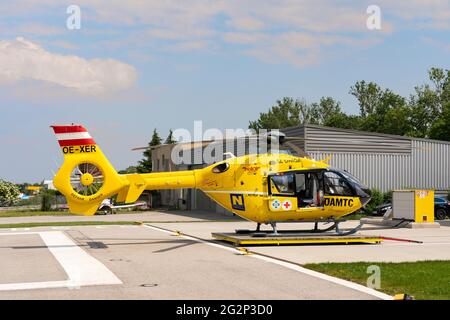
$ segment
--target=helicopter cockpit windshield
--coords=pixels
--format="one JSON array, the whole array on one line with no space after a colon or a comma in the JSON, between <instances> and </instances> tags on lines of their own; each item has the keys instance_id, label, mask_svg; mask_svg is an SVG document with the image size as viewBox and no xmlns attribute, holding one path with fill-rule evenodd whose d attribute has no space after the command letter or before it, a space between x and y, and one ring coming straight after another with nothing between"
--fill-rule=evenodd
<instances>
[{"instance_id":1,"label":"helicopter cockpit windshield","mask_svg":"<svg viewBox=\"0 0 450 320\"><path fill-rule=\"evenodd\" d=\"M348 185L349 183L353 189L356 196L360 197L363 203L367 203L370 199L371 194L370 189L361 182L355 177L351 174L345 170L333 169L334 171L347 181Z\"/></svg>"},{"instance_id":2,"label":"helicopter cockpit windshield","mask_svg":"<svg viewBox=\"0 0 450 320\"><path fill-rule=\"evenodd\" d=\"M352 197L356 196L360 197L363 204L367 203L370 199L370 190L360 182L352 175L345 171L334 169L317 169L315 170L286 172L273 175L269 177L270 195L298 197L298 208L307 207L319 207L323 206L324 200L324 196L335 196Z\"/></svg>"}]
</instances>

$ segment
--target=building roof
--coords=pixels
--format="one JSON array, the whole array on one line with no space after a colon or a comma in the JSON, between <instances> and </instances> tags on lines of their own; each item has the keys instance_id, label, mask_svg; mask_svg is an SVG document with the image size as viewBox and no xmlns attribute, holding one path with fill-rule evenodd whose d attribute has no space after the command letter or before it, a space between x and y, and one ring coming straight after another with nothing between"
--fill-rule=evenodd
<instances>
[{"instance_id":1,"label":"building roof","mask_svg":"<svg viewBox=\"0 0 450 320\"><path fill-rule=\"evenodd\" d=\"M421 138L389 134L374 132L365 131L352 129L347 129L331 127L319 125L311 124L302 124L302 125L287 127L279 130L289 130L299 128L313 128L327 130L331 129L337 131L352 133L356 135L361 135L361 134L374 136L379 137L384 137L393 139L408 140L412 141L413 140L431 142L447 144L450 144L450 141L438 140L431 139L427 138Z\"/></svg>"}]
</instances>

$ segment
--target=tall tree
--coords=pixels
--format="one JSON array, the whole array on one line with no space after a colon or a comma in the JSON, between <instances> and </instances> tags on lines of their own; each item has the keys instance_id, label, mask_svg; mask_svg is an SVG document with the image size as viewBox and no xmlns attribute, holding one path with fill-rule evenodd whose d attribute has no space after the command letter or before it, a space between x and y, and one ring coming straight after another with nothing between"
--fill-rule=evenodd
<instances>
[{"instance_id":1,"label":"tall tree","mask_svg":"<svg viewBox=\"0 0 450 320\"><path fill-rule=\"evenodd\" d=\"M161 139L156 130L157 129L154 129L153 134L151 140L148 145L150 147L144 151L143 154L143 159L139 161L139 163L137 167L137 172L140 173L148 173L152 172L152 147L156 146L161 144Z\"/></svg>"},{"instance_id":2,"label":"tall tree","mask_svg":"<svg viewBox=\"0 0 450 320\"><path fill-rule=\"evenodd\" d=\"M364 81L358 81L355 85L350 88L350 94L356 97L359 103L360 109L360 114L363 118L372 114L376 111L376 107L381 97L382 93L381 89L376 83L372 82L367 83L363 80Z\"/></svg>"},{"instance_id":3,"label":"tall tree","mask_svg":"<svg viewBox=\"0 0 450 320\"><path fill-rule=\"evenodd\" d=\"M446 123L446 112L445 108L450 101L450 71L437 68L431 68L428 73L431 84L427 84L415 87L415 94L410 96L411 120L411 124L413 128L411 135L422 137L430 137L437 134L443 130L431 127L436 126L442 126L442 124ZM450 140L449 136L444 140Z\"/></svg>"},{"instance_id":4,"label":"tall tree","mask_svg":"<svg viewBox=\"0 0 450 320\"><path fill-rule=\"evenodd\" d=\"M441 116L432 126L430 130L430 138L439 140L443 140L450 141L450 102L443 107L444 109Z\"/></svg>"},{"instance_id":5,"label":"tall tree","mask_svg":"<svg viewBox=\"0 0 450 320\"><path fill-rule=\"evenodd\" d=\"M428 73L430 83L415 88L415 92L407 99L389 89L383 89L375 82L358 81L350 89L349 93L357 99L360 110L359 115L350 115L343 112L340 103L329 97L322 97L318 103L307 104L305 101L286 97L281 100L266 113L261 113L256 121L251 121L249 127L256 130L265 129L283 128L308 123L340 128L354 129L391 134L432 138L450 141L450 71L437 68L431 68Z\"/></svg>"},{"instance_id":6,"label":"tall tree","mask_svg":"<svg viewBox=\"0 0 450 320\"><path fill-rule=\"evenodd\" d=\"M290 127L311 122L312 118L311 106L307 104L304 100L295 100L289 97L285 97L281 100L278 100L275 106L272 106L267 113L260 113L259 118L255 121L250 121L249 128L258 132L261 129L268 129L266 130Z\"/></svg>"},{"instance_id":7,"label":"tall tree","mask_svg":"<svg viewBox=\"0 0 450 320\"><path fill-rule=\"evenodd\" d=\"M336 115L342 114L341 106L339 102L335 100L331 97L322 97L318 103L314 103L310 105L311 111L311 116L310 123L314 124L325 125L332 119L336 119Z\"/></svg>"},{"instance_id":8,"label":"tall tree","mask_svg":"<svg viewBox=\"0 0 450 320\"><path fill-rule=\"evenodd\" d=\"M388 89L379 91L377 101L374 103L372 112L366 114L366 116L361 115L362 119L360 125L361 130L391 134L403 135L407 133L410 129L408 117L409 117L408 109L405 98L404 98Z\"/></svg>"},{"instance_id":9,"label":"tall tree","mask_svg":"<svg viewBox=\"0 0 450 320\"><path fill-rule=\"evenodd\" d=\"M450 141L450 70L445 71L441 69L432 68L429 73L430 77L430 80L434 83L439 100L440 107L442 111L435 122L432 125L430 129L430 138Z\"/></svg>"},{"instance_id":10,"label":"tall tree","mask_svg":"<svg viewBox=\"0 0 450 320\"><path fill-rule=\"evenodd\" d=\"M169 134L166 139L164 143L167 144L174 144L178 142L174 139L173 134L173 133L172 129L170 129Z\"/></svg>"}]
</instances>

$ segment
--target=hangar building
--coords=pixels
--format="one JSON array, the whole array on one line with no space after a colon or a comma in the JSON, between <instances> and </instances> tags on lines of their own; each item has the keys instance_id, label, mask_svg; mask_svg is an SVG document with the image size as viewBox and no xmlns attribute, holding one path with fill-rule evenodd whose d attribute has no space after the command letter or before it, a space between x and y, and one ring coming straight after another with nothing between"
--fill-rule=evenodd
<instances>
[{"instance_id":1,"label":"hangar building","mask_svg":"<svg viewBox=\"0 0 450 320\"><path fill-rule=\"evenodd\" d=\"M295 143L301 148L313 159L324 159L331 156L330 164L335 167L346 170L358 178L371 188L376 188L384 192L389 190L406 188L433 189L442 193L450 190L450 142L360 131L327 127L308 124L294 127L286 128L280 130L288 136L304 138L304 141ZM223 213L223 208L213 202L200 191L196 190L175 190L171 191L162 191L162 205L180 206L189 210L215 210ZM203 165L174 165L170 157L172 146L163 146L154 150L152 154L155 171L175 171L199 168Z\"/></svg>"},{"instance_id":2,"label":"hangar building","mask_svg":"<svg viewBox=\"0 0 450 320\"><path fill-rule=\"evenodd\" d=\"M347 170L371 188L376 188L384 192L389 190L405 188L417 188L441 190L450 190L450 142L400 136L334 128L312 125L304 125L280 130L288 136L305 137L305 143L299 144L312 158L321 159L331 156L330 164L335 167Z\"/></svg>"}]
</instances>

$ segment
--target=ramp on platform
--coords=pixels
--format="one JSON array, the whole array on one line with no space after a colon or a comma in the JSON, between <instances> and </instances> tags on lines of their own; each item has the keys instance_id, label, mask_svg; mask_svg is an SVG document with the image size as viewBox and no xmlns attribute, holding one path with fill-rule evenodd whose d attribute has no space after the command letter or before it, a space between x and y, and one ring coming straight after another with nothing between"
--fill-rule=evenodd
<instances>
[{"instance_id":1,"label":"ramp on platform","mask_svg":"<svg viewBox=\"0 0 450 320\"><path fill-rule=\"evenodd\" d=\"M252 245L287 245L300 244L298 245L307 244L379 244L383 240L382 237L376 236L355 234L346 236L340 236L335 234L294 232L284 232L277 235L271 235L270 232L257 232L253 233L249 232L247 233L212 233L213 238L231 243L237 246Z\"/></svg>"}]
</instances>

